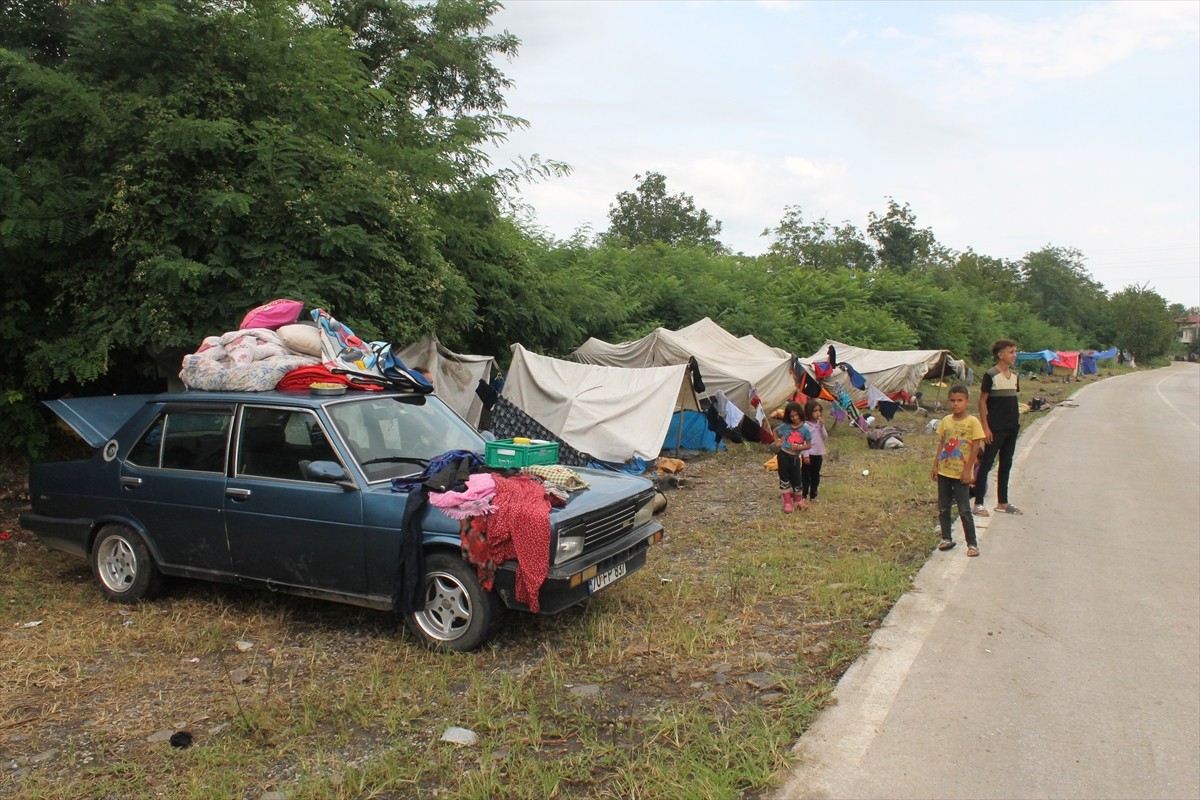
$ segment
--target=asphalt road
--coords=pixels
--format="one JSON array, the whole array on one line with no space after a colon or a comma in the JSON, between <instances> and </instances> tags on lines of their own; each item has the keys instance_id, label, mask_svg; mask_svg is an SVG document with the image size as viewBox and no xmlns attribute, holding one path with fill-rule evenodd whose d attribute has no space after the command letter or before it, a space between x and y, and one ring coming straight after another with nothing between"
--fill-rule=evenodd
<instances>
[{"instance_id":1,"label":"asphalt road","mask_svg":"<svg viewBox=\"0 0 1200 800\"><path fill-rule=\"evenodd\" d=\"M1200 798L1200 366L1180 363L1167 368L1111 378L1089 385L1021 433L1009 498L1026 512L1023 516L993 515L980 530L981 557L968 559L956 524L957 548L933 556L873 638L868 652L843 677L828 708L795 747L800 763L775 798Z\"/></svg>"}]
</instances>

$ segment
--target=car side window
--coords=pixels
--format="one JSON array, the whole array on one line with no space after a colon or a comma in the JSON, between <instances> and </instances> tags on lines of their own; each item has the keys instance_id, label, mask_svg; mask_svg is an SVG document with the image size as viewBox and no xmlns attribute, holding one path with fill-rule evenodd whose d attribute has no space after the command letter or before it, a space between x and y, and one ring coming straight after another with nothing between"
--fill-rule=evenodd
<instances>
[{"instance_id":1,"label":"car side window","mask_svg":"<svg viewBox=\"0 0 1200 800\"><path fill-rule=\"evenodd\" d=\"M230 413L214 413L199 411L173 411L161 415L132 448L126 460L138 466L165 469L221 473L225 470L228 434L232 417Z\"/></svg>"},{"instance_id":2,"label":"car side window","mask_svg":"<svg viewBox=\"0 0 1200 800\"><path fill-rule=\"evenodd\" d=\"M127 462L142 467L152 467L156 468L160 466L160 461L162 438L162 433L165 421L165 417L160 416L151 427L134 446L127 457Z\"/></svg>"},{"instance_id":3,"label":"car side window","mask_svg":"<svg viewBox=\"0 0 1200 800\"><path fill-rule=\"evenodd\" d=\"M294 480L308 480L304 473L304 466L314 461L340 461L315 415L309 410L259 407L245 407L242 416L237 461L238 475Z\"/></svg>"}]
</instances>

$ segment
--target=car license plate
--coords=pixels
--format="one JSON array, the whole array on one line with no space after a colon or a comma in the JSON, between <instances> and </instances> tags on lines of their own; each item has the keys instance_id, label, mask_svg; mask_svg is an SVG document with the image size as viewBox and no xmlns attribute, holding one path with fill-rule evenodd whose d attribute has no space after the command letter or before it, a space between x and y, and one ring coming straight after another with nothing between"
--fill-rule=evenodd
<instances>
[{"instance_id":1,"label":"car license plate","mask_svg":"<svg viewBox=\"0 0 1200 800\"><path fill-rule=\"evenodd\" d=\"M592 594L626 575L626 565L622 563L588 581L588 593Z\"/></svg>"}]
</instances>

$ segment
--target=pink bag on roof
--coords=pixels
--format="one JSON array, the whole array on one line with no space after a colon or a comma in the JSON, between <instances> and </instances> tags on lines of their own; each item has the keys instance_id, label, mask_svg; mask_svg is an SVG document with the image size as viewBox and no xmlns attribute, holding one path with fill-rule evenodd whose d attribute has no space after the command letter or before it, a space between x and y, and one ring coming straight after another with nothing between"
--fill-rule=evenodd
<instances>
[{"instance_id":1,"label":"pink bag on roof","mask_svg":"<svg viewBox=\"0 0 1200 800\"><path fill-rule=\"evenodd\" d=\"M243 330L250 328L264 328L272 330L284 325L296 322L302 313L304 305L302 302L288 299L277 299L253 309L244 317L238 329Z\"/></svg>"}]
</instances>

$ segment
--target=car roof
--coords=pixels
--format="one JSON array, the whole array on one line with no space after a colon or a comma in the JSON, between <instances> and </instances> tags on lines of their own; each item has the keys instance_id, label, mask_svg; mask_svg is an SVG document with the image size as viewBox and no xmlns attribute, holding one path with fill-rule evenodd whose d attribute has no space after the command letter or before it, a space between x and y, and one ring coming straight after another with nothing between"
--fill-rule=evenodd
<instances>
[{"instance_id":1,"label":"car roof","mask_svg":"<svg viewBox=\"0 0 1200 800\"><path fill-rule=\"evenodd\" d=\"M390 390L376 391L348 390L344 396L314 396L308 391L222 392L190 390L157 394L119 395L67 398L42 402L75 431L93 448L98 448L114 436L131 417L147 404L164 404L229 405L247 402L315 407L329 401L385 396L412 396L413 393Z\"/></svg>"}]
</instances>

